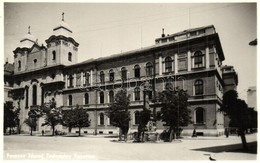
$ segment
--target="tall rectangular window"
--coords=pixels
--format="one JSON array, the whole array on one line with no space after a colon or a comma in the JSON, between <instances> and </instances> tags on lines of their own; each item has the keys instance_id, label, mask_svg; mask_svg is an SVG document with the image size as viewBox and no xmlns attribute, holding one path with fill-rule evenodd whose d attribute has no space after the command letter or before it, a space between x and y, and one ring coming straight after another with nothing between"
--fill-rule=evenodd
<instances>
[{"instance_id":1,"label":"tall rectangular window","mask_svg":"<svg viewBox=\"0 0 260 163\"><path fill-rule=\"evenodd\" d=\"M121 75L122 75L121 79L124 81L128 80L127 79L127 71L125 67L124 66L121 70Z\"/></svg>"},{"instance_id":2,"label":"tall rectangular window","mask_svg":"<svg viewBox=\"0 0 260 163\"><path fill-rule=\"evenodd\" d=\"M134 68L135 79L136 78L140 78L140 66L139 65L135 65Z\"/></svg>"}]
</instances>

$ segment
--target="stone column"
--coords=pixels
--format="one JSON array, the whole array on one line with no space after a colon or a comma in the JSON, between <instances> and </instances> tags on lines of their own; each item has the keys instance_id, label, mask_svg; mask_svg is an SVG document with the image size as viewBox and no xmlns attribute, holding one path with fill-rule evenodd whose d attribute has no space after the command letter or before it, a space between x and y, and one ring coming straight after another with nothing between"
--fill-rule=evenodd
<instances>
[{"instance_id":1,"label":"stone column","mask_svg":"<svg viewBox=\"0 0 260 163\"><path fill-rule=\"evenodd\" d=\"M60 74L60 79L58 80L63 81L64 81L64 76L62 72Z\"/></svg>"},{"instance_id":2,"label":"stone column","mask_svg":"<svg viewBox=\"0 0 260 163\"><path fill-rule=\"evenodd\" d=\"M109 91L107 94L107 103L110 103Z\"/></svg>"},{"instance_id":3,"label":"stone column","mask_svg":"<svg viewBox=\"0 0 260 163\"><path fill-rule=\"evenodd\" d=\"M162 75L162 58L163 57L159 56L159 76Z\"/></svg>"},{"instance_id":4,"label":"stone column","mask_svg":"<svg viewBox=\"0 0 260 163\"><path fill-rule=\"evenodd\" d=\"M68 75L66 73L65 78L65 89L67 89L68 83Z\"/></svg>"},{"instance_id":5,"label":"stone column","mask_svg":"<svg viewBox=\"0 0 260 163\"><path fill-rule=\"evenodd\" d=\"M74 77L73 80L73 87L75 88L76 87L76 83L77 77L75 72L73 76Z\"/></svg>"},{"instance_id":6,"label":"stone column","mask_svg":"<svg viewBox=\"0 0 260 163\"><path fill-rule=\"evenodd\" d=\"M175 66L174 69L175 73L178 73L178 53L175 53L174 58L175 65L174 63Z\"/></svg>"},{"instance_id":7,"label":"stone column","mask_svg":"<svg viewBox=\"0 0 260 163\"><path fill-rule=\"evenodd\" d=\"M90 84L92 87L93 83L93 70L91 68L90 73Z\"/></svg>"},{"instance_id":8,"label":"stone column","mask_svg":"<svg viewBox=\"0 0 260 163\"><path fill-rule=\"evenodd\" d=\"M206 52L205 59L206 57L206 68L209 68L210 67L209 58L209 47L207 46L205 50Z\"/></svg>"},{"instance_id":9,"label":"stone column","mask_svg":"<svg viewBox=\"0 0 260 163\"><path fill-rule=\"evenodd\" d=\"M166 62L162 61L162 73L166 72L165 71L165 63Z\"/></svg>"},{"instance_id":10,"label":"stone column","mask_svg":"<svg viewBox=\"0 0 260 163\"><path fill-rule=\"evenodd\" d=\"M188 56L187 54L188 64L188 71L191 71L191 53L189 49L188 51Z\"/></svg>"},{"instance_id":11,"label":"stone column","mask_svg":"<svg viewBox=\"0 0 260 163\"><path fill-rule=\"evenodd\" d=\"M82 88L83 86L83 72L81 72L81 79L80 80L81 84L80 84Z\"/></svg>"}]
</instances>

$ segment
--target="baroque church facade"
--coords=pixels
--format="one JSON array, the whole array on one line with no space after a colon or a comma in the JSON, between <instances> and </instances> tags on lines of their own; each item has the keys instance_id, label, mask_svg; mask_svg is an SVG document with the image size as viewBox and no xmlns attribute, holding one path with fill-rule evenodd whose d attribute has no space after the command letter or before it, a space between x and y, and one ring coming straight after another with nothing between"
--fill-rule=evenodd
<instances>
[{"instance_id":1,"label":"baroque church facade","mask_svg":"<svg viewBox=\"0 0 260 163\"><path fill-rule=\"evenodd\" d=\"M162 34L160 38L155 39L155 44L151 46L140 49L95 59L91 59L78 63L77 59L79 44L73 37L71 27L63 19L53 30L53 34L49 38L45 40L46 45L39 45L36 38L29 32L20 41L20 46L14 50L14 66L12 95L15 107L21 107L20 121L22 132L28 132L29 128L23 123L28 116L28 110L37 108L54 98L58 107L62 107L62 109L68 109L75 108L77 104L88 112L91 122L90 126L82 129L82 132L90 134L118 134L118 129L110 124L109 117L105 114L110 104L114 101L114 96L122 87L127 88L127 92L130 96L130 111L131 117L129 133L137 130L139 112L144 108L144 85L149 84L149 107L156 112L160 110L160 104L157 100L152 100L170 84L175 88L184 89L189 95L188 101L191 112L191 117L192 123L183 128L182 135L191 135L195 127L198 134L209 136L218 136L224 134L224 114L218 111L222 103L223 92L227 91L227 85L231 89L236 89L237 83L237 75L235 71L226 79L225 74L229 73L222 64L225 59L218 33L213 25L185 30L174 34L168 35ZM49 130L50 129L40 125L45 121L41 117L37 123L36 131ZM161 132L168 127L164 126L163 122L156 122L157 132ZM57 129L68 132L68 128L60 125ZM77 132L73 128L71 132Z\"/></svg>"}]
</instances>

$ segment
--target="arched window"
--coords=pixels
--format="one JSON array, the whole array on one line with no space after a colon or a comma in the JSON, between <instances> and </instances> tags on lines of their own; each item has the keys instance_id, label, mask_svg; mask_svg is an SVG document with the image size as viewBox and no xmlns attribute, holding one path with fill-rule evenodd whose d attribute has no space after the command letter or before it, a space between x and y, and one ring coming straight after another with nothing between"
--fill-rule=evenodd
<instances>
[{"instance_id":1,"label":"arched window","mask_svg":"<svg viewBox=\"0 0 260 163\"><path fill-rule=\"evenodd\" d=\"M21 68L21 61L19 59L18 64L18 70L22 69Z\"/></svg>"},{"instance_id":2,"label":"arched window","mask_svg":"<svg viewBox=\"0 0 260 163\"><path fill-rule=\"evenodd\" d=\"M112 68L110 71L109 69L109 81L112 81L110 82L114 81L114 72Z\"/></svg>"},{"instance_id":3,"label":"arched window","mask_svg":"<svg viewBox=\"0 0 260 163\"><path fill-rule=\"evenodd\" d=\"M104 125L104 113L100 113L100 125Z\"/></svg>"},{"instance_id":4,"label":"arched window","mask_svg":"<svg viewBox=\"0 0 260 163\"><path fill-rule=\"evenodd\" d=\"M201 51L196 51L194 54L194 68L199 68L204 66L204 56Z\"/></svg>"},{"instance_id":5,"label":"arched window","mask_svg":"<svg viewBox=\"0 0 260 163\"><path fill-rule=\"evenodd\" d=\"M56 60L56 51L52 51L52 60Z\"/></svg>"},{"instance_id":6,"label":"arched window","mask_svg":"<svg viewBox=\"0 0 260 163\"><path fill-rule=\"evenodd\" d=\"M139 101L140 99L140 88L138 87L137 86L134 90L134 96L135 94L134 98L135 96L135 101Z\"/></svg>"},{"instance_id":7,"label":"arched window","mask_svg":"<svg viewBox=\"0 0 260 163\"><path fill-rule=\"evenodd\" d=\"M37 105L37 86L35 85L33 85L32 98L33 98L32 101L32 105Z\"/></svg>"},{"instance_id":8,"label":"arched window","mask_svg":"<svg viewBox=\"0 0 260 163\"><path fill-rule=\"evenodd\" d=\"M72 104L72 95L69 95L68 98L68 105L71 106Z\"/></svg>"},{"instance_id":9,"label":"arched window","mask_svg":"<svg viewBox=\"0 0 260 163\"><path fill-rule=\"evenodd\" d=\"M135 120L134 124L137 124L135 125L140 124L140 112L138 111L137 110L134 114Z\"/></svg>"},{"instance_id":10,"label":"arched window","mask_svg":"<svg viewBox=\"0 0 260 163\"><path fill-rule=\"evenodd\" d=\"M111 91L109 93L109 102L112 103L114 102L114 93L115 92Z\"/></svg>"},{"instance_id":11,"label":"arched window","mask_svg":"<svg viewBox=\"0 0 260 163\"><path fill-rule=\"evenodd\" d=\"M153 72L153 66L151 62L148 62L146 65L146 76L152 76Z\"/></svg>"},{"instance_id":12,"label":"arched window","mask_svg":"<svg viewBox=\"0 0 260 163\"><path fill-rule=\"evenodd\" d=\"M171 72L172 70L172 58L170 57L166 57L165 60L165 72Z\"/></svg>"},{"instance_id":13,"label":"arched window","mask_svg":"<svg viewBox=\"0 0 260 163\"><path fill-rule=\"evenodd\" d=\"M37 66L37 59L35 59L33 60L34 68L38 67Z\"/></svg>"},{"instance_id":14,"label":"arched window","mask_svg":"<svg viewBox=\"0 0 260 163\"><path fill-rule=\"evenodd\" d=\"M72 61L72 53L70 51L68 54L68 61Z\"/></svg>"},{"instance_id":15,"label":"arched window","mask_svg":"<svg viewBox=\"0 0 260 163\"><path fill-rule=\"evenodd\" d=\"M104 102L104 92L100 92L100 104L103 104Z\"/></svg>"},{"instance_id":16,"label":"arched window","mask_svg":"<svg viewBox=\"0 0 260 163\"><path fill-rule=\"evenodd\" d=\"M73 87L73 79L74 79L73 75L69 75L68 80L68 86L69 88Z\"/></svg>"},{"instance_id":17,"label":"arched window","mask_svg":"<svg viewBox=\"0 0 260 163\"><path fill-rule=\"evenodd\" d=\"M196 95L203 95L203 81L201 80L196 80L194 84L195 94Z\"/></svg>"},{"instance_id":18,"label":"arched window","mask_svg":"<svg viewBox=\"0 0 260 163\"><path fill-rule=\"evenodd\" d=\"M124 67L122 67L121 70L121 77L123 81L127 80L127 69Z\"/></svg>"},{"instance_id":19,"label":"arched window","mask_svg":"<svg viewBox=\"0 0 260 163\"><path fill-rule=\"evenodd\" d=\"M84 98L84 102L85 104L89 104L89 97L88 93L85 93Z\"/></svg>"},{"instance_id":20,"label":"arched window","mask_svg":"<svg viewBox=\"0 0 260 163\"><path fill-rule=\"evenodd\" d=\"M203 108L197 108L195 111L195 120L196 124L204 124L205 120L205 113L203 112L205 112Z\"/></svg>"},{"instance_id":21,"label":"arched window","mask_svg":"<svg viewBox=\"0 0 260 163\"><path fill-rule=\"evenodd\" d=\"M136 78L140 78L140 66L139 65L135 65L134 68L135 79Z\"/></svg>"},{"instance_id":22,"label":"arched window","mask_svg":"<svg viewBox=\"0 0 260 163\"><path fill-rule=\"evenodd\" d=\"M100 74L100 81L103 85L105 82L105 75L103 71L101 71Z\"/></svg>"}]
</instances>

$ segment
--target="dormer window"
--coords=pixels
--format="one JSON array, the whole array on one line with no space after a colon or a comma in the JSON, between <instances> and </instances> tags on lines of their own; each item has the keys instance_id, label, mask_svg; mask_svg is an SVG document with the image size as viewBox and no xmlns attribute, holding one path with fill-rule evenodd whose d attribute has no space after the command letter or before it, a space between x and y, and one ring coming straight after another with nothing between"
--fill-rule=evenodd
<instances>
[{"instance_id":1,"label":"dormer window","mask_svg":"<svg viewBox=\"0 0 260 163\"><path fill-rule=\"evenodd\" d=\"M72 61L72 53L70 51L68 54L68 61Z\"/></svg>"}]
</instances>

